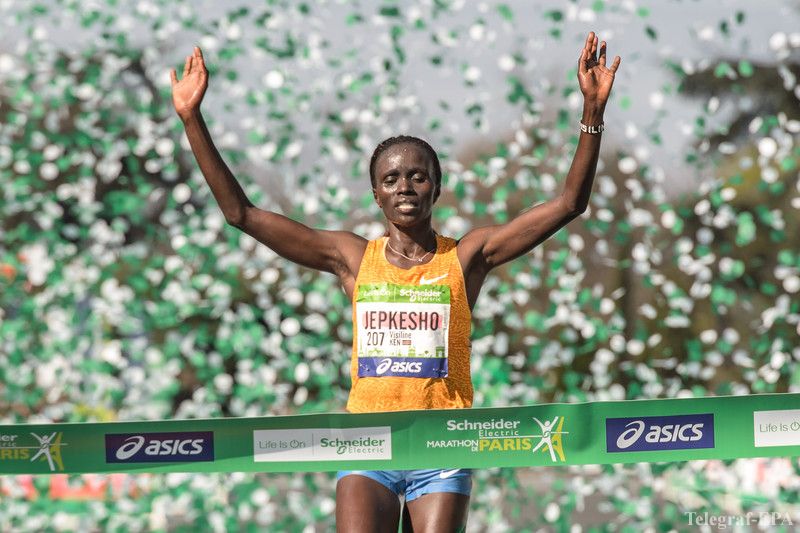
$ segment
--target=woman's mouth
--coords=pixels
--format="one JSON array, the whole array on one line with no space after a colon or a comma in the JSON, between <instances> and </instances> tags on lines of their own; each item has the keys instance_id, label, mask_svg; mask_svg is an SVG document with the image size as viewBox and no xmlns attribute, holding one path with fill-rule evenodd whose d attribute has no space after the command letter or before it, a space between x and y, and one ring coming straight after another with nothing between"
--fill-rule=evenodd
<instances>
[{"instance_id":1,"label":"woman's mouth","mask_svg":"<svg viewBox=\"0 0 800 533\"><path fill-rule=\"evenodd\" d=\"M396 205L395 209L402 213L409 213L417 209L417 205L413 203L409 202L401 202Z\"/></svg>"}]
</instances>

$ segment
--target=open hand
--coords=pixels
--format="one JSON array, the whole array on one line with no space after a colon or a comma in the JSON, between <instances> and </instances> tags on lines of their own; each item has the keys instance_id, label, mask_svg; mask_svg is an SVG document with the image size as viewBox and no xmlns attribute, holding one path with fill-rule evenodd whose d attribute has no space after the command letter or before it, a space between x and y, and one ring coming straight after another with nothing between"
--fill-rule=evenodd
<instances>
[{"instance_id":1,"label":"open hand","mask_svg":"<svg viewBox=\"0 0 800 533\"><path fill-rule=\"evenodd\" d=\"M592 31L588 35L578 61L578 76L580 89L584 96L585 103L599 109L603 109L608 100L616 72L622 59L618 56L615 57L610 67L606 67L606 41L599 42L599 56L598 52L598 37Z\"/></svg>"},{"instance_id":2,"label":"open hand","mask_svg":"<svg viewBox=\"0 0 800 533\"><path fill-rule=\"evenodd\" d=\"M173 103L178 114L183 119L187 118L193 113L198 111L208 84L208 72L204 64L203 56L199 47L194 47L193 55L187 56L182 79L178 81L176 70L172 69L170 73L171 77Z\"/></svg>"}]
</instances>

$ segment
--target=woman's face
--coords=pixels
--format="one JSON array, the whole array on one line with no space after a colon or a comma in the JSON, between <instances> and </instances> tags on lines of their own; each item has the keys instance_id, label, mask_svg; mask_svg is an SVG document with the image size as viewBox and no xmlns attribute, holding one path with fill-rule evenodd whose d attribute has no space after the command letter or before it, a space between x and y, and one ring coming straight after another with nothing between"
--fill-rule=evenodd
<instances>
[{"instance_id":1,"label":"woman's face","mask_svg":"<svg viewBox=\"0 0 800 533\"><path fill-rule=\"evenodd\" d=\"M411 143L402 143L391 146L380 155L375 164L375 181L373 191L375 200L386 216L387 220L399 226L411 226L430 218L433 206L439 194L439 188L434 181L434 166L425 150Z\"/></svg>"}]
</instances>

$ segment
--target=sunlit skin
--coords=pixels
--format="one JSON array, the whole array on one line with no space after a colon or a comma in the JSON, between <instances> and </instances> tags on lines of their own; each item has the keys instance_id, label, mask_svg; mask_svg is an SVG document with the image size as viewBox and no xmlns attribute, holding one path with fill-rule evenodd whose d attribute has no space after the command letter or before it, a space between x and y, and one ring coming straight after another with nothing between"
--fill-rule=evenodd
<instances>
[{"instance_id":1,"label":"sunlit skin","mask_svg":"<svg viewBox=\"0 0 800 533\"><path fill-rule=\"evenodd\" d=\"M348 297L352 299L356 278L368 241L350 232L314 229L276 213L262 210L251 203L216 150L199 109L208 84L208 75L200 48L195 48L193 54L187 57L181 79L172 71L173 104L183 123L195 158L228 223L242 230L290 261L336 275ZM561 194L520 214L508 223L474 229L459 240L456 249L464 277L470 309L474 306L484 279L490 270L528 252L586 210L598 161L601 135L582 132ZM412 143L390 146L376 161L373 195L386 220L388 235L387 260L399 268L410 268L421 264L413 259L421 258L436 247L435 234L431 224L431 215L440 191L433 180L433 164L423 150ZM397 496L378 482L362 476L350 475L342 478L337 485L337 530L350 532L397 531L402 509ZM582 122L590 127L601 123L620 60L617 55L610 66L606 66L606 44L590 31L578 58L578 83L584 98ZM413 531L460 531L466 526L469 496L451 493L432 493L409 502L405 508L404 530L411 524ZM431 260L431 253L422 264Z\"/></svg>"},{"instance_id":2,"label":"sunlit skin","mask_svg":"<svg viewBox=\"0 0 800 533\"><path fill-rule=\"evenodd\" d=\"M435 249L436 244L435 235L431 226L431 219L433 206L439 195L439 188L434 181L434 167L427 154L422 148L410 143L391 145L376 161L373 195L377 204L382 210L388 224L391 248L387 248L387 255L393 255L399 266L407 266L408 259L392 251L394 249L409 257L417 258ZM418 253L418 244L422 245L425 251ZM430 256L421 265L431 260Z\"/></svg>"},{"instance_id":3,"label":"sunlit skin","mask_svg":"<svg viewBox=\"0 0 800 533\"><path fill-rule=\"evenodd\" d=\"M433 176L434 171L433 164L423 149L413 144L407 143L391 146L382 154L376 163L376 183L373 188L373 195L378 206L382 209L387 221L391 224L399 226L418 225L427 219L429 227L433 205L439 194L439 187L435 184Z\"/></svg>"}]
</instances>

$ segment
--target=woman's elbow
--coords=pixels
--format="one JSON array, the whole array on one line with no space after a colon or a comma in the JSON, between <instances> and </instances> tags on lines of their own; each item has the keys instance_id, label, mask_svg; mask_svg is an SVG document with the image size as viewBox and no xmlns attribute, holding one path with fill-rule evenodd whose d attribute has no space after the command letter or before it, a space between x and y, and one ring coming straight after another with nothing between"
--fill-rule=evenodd
<instances>
[{"instance_id":1,"label":"woman's elbow","mask_svg":"<svg viewBox=\"0 0 800 533\"><path fill-rule=\"evenodd\" d=\"M248 216L252 215L251 207L254 207L253 204L248 202L248 203L233 208L229 208L223 211L224 218L229 225L242 229L247 223Z\"/></svg>"},{"instance_id":2,"label":"woman's elbow","mask_svg":"<svg viewBox=\"0 0 800 533\"><path fill-rule=\"evenodd\" d=\"M228 224L234 227L241 228L244 226L246 215L246 210L238 210L234 212L227 212L223 213L225 219Z\"/></svg>"},{"instance_id":3,"label":"woman's elbow","mask_svg":"<svg viewBox=\"0 0 800 533\"><path fill-rule=\"evenodd\" d=\"M586 212L588 205L588 201L570 200L562 198L562 208L565 214L570 220L579 216Z\"/></svg>"},{"instance_id":4,"label":"woman's elbow","mask_svg":"<svg viewBox=\"0 0 800 533\"><path fill-rule=\"evenodd\" d=\"M588 207L588 203L582 203L575 205L570 212L571 216L576 217L577 217L583 214L587 211Z\"/></svg>"}]
</instances>

